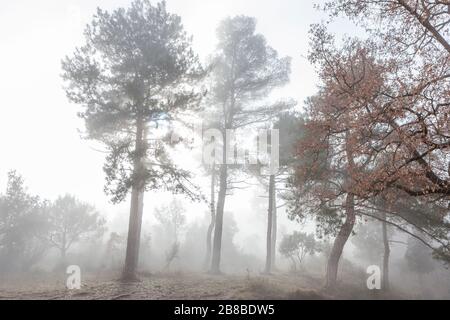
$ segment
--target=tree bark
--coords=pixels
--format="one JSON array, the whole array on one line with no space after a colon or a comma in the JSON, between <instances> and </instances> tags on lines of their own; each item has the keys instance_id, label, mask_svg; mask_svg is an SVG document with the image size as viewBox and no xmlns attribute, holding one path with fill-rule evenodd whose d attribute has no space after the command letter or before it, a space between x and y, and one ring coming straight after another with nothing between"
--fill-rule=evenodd
<instances>
[{"instance_id":1,"label":"tree bark","mask_svg":"<svg viewBox=\"0 0 450 320\"><path fill-rule=\"evenodd\" d=\"M65 267L66 261L67 242L66 239L66 233L64 230L62 237L61 254L61 261L64 267ZM65 227L64 229L66 229Z\"/></svg>"},{"instance_id":2,"label":"tree bark","mask_svg":"<svg viewBox=\"0 0 450 320\"><path fill-rule=\"evenodd\" d=\"M292 256L290 256L290 259L292 263L292 271L296 272L297 270L297 266L296 266L297 264L295 258Z\"/></svg>"},{"instance_id":3,"label":"tree bark","mask_svg":"<svg viewBox=\"0 0 450 320\"><path fill-rule=\"evenodd\" d=\"M62 247L60 252L61 254L60 266L62 267L59 267L63 270L65 270L67 267L66 253L66 249L63 247Z\"/></svg>"},{"instance_id":4,"label":"tree bark","mask_svg":"<svg viewBox=\"0 0 450 320\"><path fill-rule=\"evenodd\" d=\"M210 224L207 231L206 244L206 254L204 266L206 270L210 264L211 262L212 236L212 233L214 229L216 216L215 211L215 177L216 173L215 170L215 166L213 163L212 167L211 180L211 198L210 203L211 219Z\"/></svg>"},{"instance_id":5,"label":"tree bark","mask_svg":"<svg viewBox=\"0 0 450 320\"><path fill-rule=\"evenodd\" d=\"M346 199L345 207L346 213L346 220L339 232L334 242L332 250L329 257L327 267L326 284L326 288L331 289L335 289L337 282L337 277L339 262L345 245L353 229L355 222L354 197L353 193L348 193Z\"/></svg>"},{"instance_id":6,"label":"tree bark","mask_svg":"<svg viewBox=\"0 0 450 320\"><path fill-rule=\"evenodd\" d=\"M216 219L214 233L213 249L211 265L210 273L215 274L220 274L221 246L222 242L223 222L224 211L225 201L227 189L227 166L225 161L221 166L220 171L220 182L216 214Z\"/></svg>"},{"instance_id":7,"label":"tree bark","mask_svg":"<svg viewBox=\"0 0 450 320\"><path fill-rule=\"evenodd\" d=\"M271 265L273 270L276 270L276 253L277 233L277 205L276 188L276 184L274 185L273 196L273 202L272 231L272 241L271 245L272 259Z\"/></svg>"},{"instance_id":8,"label":"tree bark","mask_svg":"<svg viewBox=\"0 0 450 320\"><path fill-rule=\"evenodd\" d=\"M386 213L383 213L382 230L383 239L384 247L383 268L383 289L384 291L388 291L390 290L389 279L389 268L390 248L389 241L387 233Z\"/></svg>"},{"instance_id":9,"label":"tree bark","mask_svg":"<svg viewBox=\"0 0 450 320\"><path fill-rule=\"evenodd\" d=\"M275 180L275 176L271 174L269 182L269 199L268 212L267 227L266 250L266 256L265 273L269 274L272 270L272 239L273 223L274 191Z\"/></svg>"},{"instance_id":10,"label":"tree bark","mask_svg":"<svg viewBox=\"0 0 450 320\"><path fill-rule=\"evenodd\" d=\"M137 271L141 233L143 209L144 183L142 177L144 153L143 143L144 133L144 125L142 119L138 117L136 128L136 153L134 161L133 176L133 184L131 194L131 199L129 223L127 244L125 264L122 276L123 280L137 280Z\"/></svg>"}]
</instances>

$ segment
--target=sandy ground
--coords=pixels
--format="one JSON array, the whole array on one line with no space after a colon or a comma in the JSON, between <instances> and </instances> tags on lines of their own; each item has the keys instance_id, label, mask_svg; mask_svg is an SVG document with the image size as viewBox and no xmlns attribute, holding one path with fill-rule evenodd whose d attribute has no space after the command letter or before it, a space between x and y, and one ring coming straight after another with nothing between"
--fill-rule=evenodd
<instances>
[{"instance_id":1,"label":"sandy ground","mask_svg":"<svg viewBox=\"0 0 450 320\"><path fill-rule=\"evenodd\" d=\"M118 300L122 299L145 300L260 300L270 299L281 300L285 299L302 300L331 299L379 299L402 298L397 296L387 296L365 290L359 290L347 287L341 288L334 293L324 292L321 288L323 283L321 279L303 276L282 274L266 276L248 276L228 275L214 276L203 274L189 274L176 273L172 274L162 274L142 275L140 282L124 283L117 280L111 275L98 275L92 274L83 278L81 289L77 290L67 290L65 286L65 279L52 279L45 276L23 277L18 276L0 279L0 299L51 299L62 300L71 299Z\"/></svg>"}]
</instances>

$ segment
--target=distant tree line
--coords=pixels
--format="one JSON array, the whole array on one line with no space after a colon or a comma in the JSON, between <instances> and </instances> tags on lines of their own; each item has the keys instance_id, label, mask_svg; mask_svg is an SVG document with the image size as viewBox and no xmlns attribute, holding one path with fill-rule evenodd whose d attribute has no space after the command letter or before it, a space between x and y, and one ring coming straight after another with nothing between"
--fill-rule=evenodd
<instances>
[{"instance_id":1,"label":"distant tree line","mask_svg":"<svg viewBox=\"0 0 450 320\"><path fill-rule=\"evenodd\" d=\"M43 259L46 254L53 248L59 252L60 259L55 267L66 267L66 254L77 244L87 239L101 238L105 230L105 219L98 213L94 207L70 195L64 195L52 202L30 194L25 186L23 178L15 171L9 171L6 192L0 195L0 272L23 271L28 271Z\"/></svg>"}]
</instances>

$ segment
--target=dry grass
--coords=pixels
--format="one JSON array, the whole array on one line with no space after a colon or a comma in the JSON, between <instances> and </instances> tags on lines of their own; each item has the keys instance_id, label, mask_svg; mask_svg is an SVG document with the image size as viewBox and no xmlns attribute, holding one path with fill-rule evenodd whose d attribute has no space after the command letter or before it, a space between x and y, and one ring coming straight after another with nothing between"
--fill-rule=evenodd
<instances>
[{"instance_id":1,"label":"dry grass","mask_svg":"<svg viewBox=\"0 0 450 320\"><path fill-rule=\"evenodd\" d=\"M100 276L96 275L87 275L83 279L81 290L67 290L63 279L53 279L43 275L13 280L0 282L0 299L83 299L116 300L125 299L148 300L254 300L310 300L333 299L386 299L405 298L395 294L389 296L373 293L350 285L342 286L334 292L324 292L322 289L323 279L313 277L288 274L262 275L251 278L245 275L225 275L215 276L203 274L174 272L168 273L141 274L141 281L132 283L120 283L118 275L113 274Z\"/></svg>"}]
</instances>

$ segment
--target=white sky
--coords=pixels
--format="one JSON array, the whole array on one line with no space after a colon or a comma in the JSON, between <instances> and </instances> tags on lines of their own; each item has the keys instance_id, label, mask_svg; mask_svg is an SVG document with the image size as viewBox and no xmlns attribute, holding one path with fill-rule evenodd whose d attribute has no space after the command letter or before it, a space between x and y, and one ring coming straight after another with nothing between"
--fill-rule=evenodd
<instances>
[{"instance_id":1,"label":"white sky","mask_svg":"<svg viewBox=\"0 0 450 320\"><path fill-rule=\"evenodd\" d=\"M126 225L128 205L112 206L103 192L104 180L103 165L104 155L94 150L94 143L82 140L78 131L83 129L83 123L77 117L78 106L69 104L62 88L60 60L66 55L70 55L76 45L80 45L83 40L82 34L85 24L89 23L96 8L111 9L121 6L128 6L130 0L17 0L3 2L0 9L0 192L4 192L7 170L15 169L24 176L30 192L52 200L63 193L70 193L95 205L111 218ZM169 10L180 15L187 31L194 36L194 48L202 58L212 52L215 46L215 29L220 20L228 16L243 14L256 17L258 22L257 30L267 38L268 43L282 55L290 55L293 59L291 82L282 92L287 96L298 100L300 105L305 98L314 93L317 80L311 67L305 58L308 48L308 30L310 24L320 22L324 16L313 8L313 1L307 0L167 0ZM251 211L250 205L242 201L242 197L235 197L228 202L227 212L239 208L243 211ZM353 32L349 25L339 23L334 27L341 32ZM147 195L146 208L153 206L152 195ZM251 225L248 216L241 219ZM203 211L207 210L204 206L198 205Z\"/></svg>"}]
</instances>

